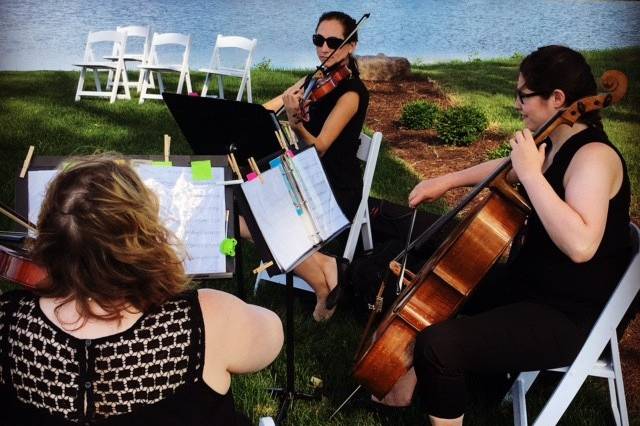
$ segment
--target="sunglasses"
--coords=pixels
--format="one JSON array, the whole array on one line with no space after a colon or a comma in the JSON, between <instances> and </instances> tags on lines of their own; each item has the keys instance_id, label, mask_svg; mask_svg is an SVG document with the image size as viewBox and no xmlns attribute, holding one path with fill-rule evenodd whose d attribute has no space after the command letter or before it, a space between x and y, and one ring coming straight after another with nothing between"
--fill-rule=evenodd
<instances>
[{"instance_id":1,"label":"sunglasses","mask_svg":"<svg viewBox=\"0 0 640 426\"><path fill-rule=\"evenodd\" d=\"M543 95L539 92L524 93L521 91L516 89L515 94L516 99L522 104L524 104L524 100L531 97Z\"/></svg>"},{"instance_id":2,"label":"sunglasses","mask_svg":"<svg viewBox=\"0 0 640 426\"><path fill-rule=\"evenodd\" d=\"M322 47L325 42L330 49L337 49L345 40L340 38L334 37L329 37L325 38L325 37L319 34L314 34L312 37L312 41L314 45L318 47Z\"/></svg>"}]
</instances>

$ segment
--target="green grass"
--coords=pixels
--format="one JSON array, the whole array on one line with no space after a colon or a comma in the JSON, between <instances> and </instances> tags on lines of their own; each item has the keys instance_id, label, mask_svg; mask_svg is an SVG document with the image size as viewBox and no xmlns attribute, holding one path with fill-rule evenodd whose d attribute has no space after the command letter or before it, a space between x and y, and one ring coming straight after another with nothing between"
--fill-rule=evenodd
<instances>
[{"instance_id":1,"label":"green grass","mask_svg":"<svg viewBox=\"0 0 640 426\"><path fill-rule=\"evenodd\" d=\"M128 154L162 153L163 133L172 135L172 154L186 154L191 151L162 102L150 101L138 106L136 95L131 102L118 101L113 105L104 100L73 101L78 73L70 72L1 72L0 77L0 144L3 154L0 160L0 200L12 205L15 179L29 145L36 145L36 155L69 155L113 150ZM301 296L295 301L296 388L308 392L310 376L323 379L322 400L315 402L296 402L288 418L288 425L407 425L426 424L417 404L405 413L387 416L348 405L331 423L326 419L356 385L350 377L353 355L363 326L348 312L339 310L328 324L316 324L311 318L314 301L313 296ZM454 62L415 67L416 72L425 74L437 80L448 93L461 103L477 105L485 111L497 132L506 135L519 127L519 121L513 111L513 91L518 59ZM639 134L638 105L638 58L640 49L588 53L597 74L606 66L619 67L630 75L632 94L621 105L605 113L605 125L612 138L624 152L636 182L638 174L638 147L631 136ZM266 388L283 385L286 379L284 351L273 365L258 373L234 378L232 386L237 406L252 417L255 425L259 416L275 415L279 404L266 393ZM418 180L417 176L383 144L373 185L373 195L404 204L408 193ZM606 383L589 379L563 418L562 425L611 424ZM263 284L253 296L253 277L249 271L259 262L252 246L243 243L245 288L249 302L272 308L284 319L284 288ZM257 70L252 74L254 102L263 102L275 96L303 75L305 71ZM473 403L464 422L470 425L511 424L511 405L487 407L481 400ZM535 386L529 399L531 413L536 413L558 379L551 376L542 381L542 386ZM237 283L230 281L207 281L203 285L236 292ZM193 74L194 89L199 92L204 76ZM225 84L231 94L237 85L237 79ZM2 217L0 224L7 230L12 224ZM175 87L175 79L169 79L167 86L170 91ZM211 136L215 138L216 128L210 125ZM637 201L638 187L634 185L634 196ZM444 205L438 204L433 209L442 210Z\"/></svg>"}]
</instances>

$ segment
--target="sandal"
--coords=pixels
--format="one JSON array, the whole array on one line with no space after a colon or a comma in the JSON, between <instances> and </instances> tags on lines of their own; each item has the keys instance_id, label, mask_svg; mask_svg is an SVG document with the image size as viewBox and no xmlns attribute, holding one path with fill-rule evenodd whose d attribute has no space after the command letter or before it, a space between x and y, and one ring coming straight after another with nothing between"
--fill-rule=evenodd
<instances>
[{"instance_id":1,"label":"sandal","mask_svg":"<svg viewBox=\"0 0 640 426\"><path fill-rule=\"evenodd\" d=\"M338 278L336 287L334 287L328 295L325 304L326 309L333 309L339 302L343 298L347 284L347 271L350 264L348 259L331 256L335 258L336 262Z\"/></svg>"}]
</instances>

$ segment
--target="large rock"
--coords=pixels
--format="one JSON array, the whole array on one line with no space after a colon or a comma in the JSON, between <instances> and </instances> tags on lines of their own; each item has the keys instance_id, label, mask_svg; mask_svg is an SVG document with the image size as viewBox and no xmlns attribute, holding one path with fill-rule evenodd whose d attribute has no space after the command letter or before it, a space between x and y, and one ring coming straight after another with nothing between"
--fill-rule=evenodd
<instances>
[{"instance_id":1,"label":"large rock","mask_svg":"<svg viewBox=\"0 0 640 426\"><path fill-rule=\"evenodd\" d=\"M360 77L364 80L383 81L400 80L409 77L411 73L409 61L405 58L401 57L388 57L381 53L374 56L356 56L360 73Z\"/></svg>"}]
</instances>

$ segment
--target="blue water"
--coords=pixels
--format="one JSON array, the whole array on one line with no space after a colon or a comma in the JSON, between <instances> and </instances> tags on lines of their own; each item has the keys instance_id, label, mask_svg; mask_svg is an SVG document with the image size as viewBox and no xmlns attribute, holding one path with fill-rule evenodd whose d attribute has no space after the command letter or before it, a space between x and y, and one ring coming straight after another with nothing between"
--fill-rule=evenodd
<instances>
[{"instance_id":1,"label":"blue water","mask_svg":"<svg viewBox=\"0 0 640 426\"><path fill-rule=\"evenodd\" d=\"M510 56L514 53L527 53L542 45L558 43L581 49L594 49L640 45L640 1L566 0L485 0L389 0L316 2L256 0L235 1L199 0L170 1L165 0L128 1L120 0L0 0L0 70L72 69L72 63L82 58L87 32L114 28L119 25L150 24L153 31L190 33L192 37L191 69L208 65L215 38L218 33L244 36L258 39L255 62L268 61L276 67L303 67L316 65L315 52L310 40L318 17L323 11L332 9L343 10L358 18L363 12L371 12L371 18L361 30L358 54L384 54L428 62L450 59L462 59Z\"/></svg>"}]
</instances>

